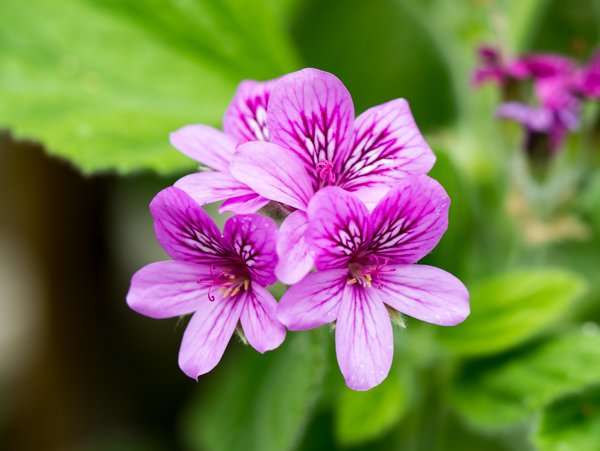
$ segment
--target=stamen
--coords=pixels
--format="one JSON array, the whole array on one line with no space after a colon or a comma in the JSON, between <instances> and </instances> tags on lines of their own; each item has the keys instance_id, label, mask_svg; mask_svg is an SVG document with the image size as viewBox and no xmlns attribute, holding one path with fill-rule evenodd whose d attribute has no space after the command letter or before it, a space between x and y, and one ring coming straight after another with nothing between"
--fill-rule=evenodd
<instances>
[{"instance_id":1,"label":"stamen","mask_svg":"<svg viewBox=\"0 0 600 451\"><path fill-rule=\"evenodd\" d=\"M323 160L316 164L316 170L319 178L325 181L325 183L335 183L336 179L337 179L333 171L333 166L331 162L327 160Z\"/></svg>"},{"instance_id":2,"label":"stamen","mask_svg":"<svg viewBox=\"0 0 600 451\"><path fill-rule=\"evenodd\" d=\"M250 281L249 279L245 279L244 282L244 287L245 291L248 291L250 285Z\"/></svg>"},{"instance_id":3,"label":"stamen","mask_svg":"<svg viewBox=\"0 0 600 451\"><path fill-rule=\"evenodd\" d=\"M354 278L347 280L347 284L350 285L357 283L359 281L355 278Z\"/></svg>"}]
</instances>

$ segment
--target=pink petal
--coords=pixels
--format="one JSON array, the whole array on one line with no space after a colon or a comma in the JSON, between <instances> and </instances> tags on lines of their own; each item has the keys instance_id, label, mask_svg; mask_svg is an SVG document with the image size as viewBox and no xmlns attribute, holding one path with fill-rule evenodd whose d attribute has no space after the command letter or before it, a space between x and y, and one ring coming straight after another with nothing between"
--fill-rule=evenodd
<instances>
[{"instance_id":1,"label":"pink petal","mask_svg":"<svg viewBox=\"0 0 600 451\"><path fill-rule=\"evenodd\" d=\"M468 291L461 281L452 275L438 268L422 265L404 265L393 267L393 271L379 274L379 280L376 286L381 293L381 298L391 307L400 312L426 322L447 326L455 325L465 320L470 312Z\"/></svg>"},{"instance_id":2,"label":"pink petal","mask_svg":"<svg viewBox=\"0 0 600 451\"><path fill-rule=\"evenodd\" d=\"M127 296L127 303L131 309L143 315L153 318L168 318L187 314L196 310L201 302L209 300L207 294L209 287L210 273L208 267L188 262L166 261L150 264L137 271L132 278L130 287Z\"/></svg>"},{"instance_id":3,"label":"pink petal","mask_svg":"<svg viewBox=\"0 0 600 451\"><path fill-rule=\"evenodd\" d=\"M308 226L308 219L305 213L301 211L296 211L286 218L283 222L280 228L277 243L277 252L279 260L275 270L278 279L284 283L290 285L294 284L301 280L312 268L314 261L310 248L305 238L305 233Z\"/></svg>"},{"instance_id":4,"label":"pink petal","mask_svg":"<svg viewBox=\"0 0 600 451\"><path fill-rule=\"evenodd\" d=\"M342 296L347 285L348 272L345 268L310 273L300 282L289 288L283 296L279 304L277 314L280 321L290 330L304 330L317 327L336 321Z\"/></svg>"},{"instance_id":5,"label":"pink petal","mask_svg":"<svg viewBox=\"0 0 600 451\"><path fill-rule=\"evenodd\" d=\"M158 193L150 204L150 210L154 219L155 232L158 241L168 254L175 260L190 261L198 263L215 264L222 262L225 255L225 250L221 243L221 234L217 226L207 213L185 192L175 187L169 187Z\"/></svg>"},{"instance_id":6,"label":"pink petal","mask_svg":"<svg viewBox=\"0 0 600 451\"><path fill-rule=\"evenodd\" d=\"M339 158L344 156L351 144L354 109L351 96L341 81L332 74L314 69L304 69L284 76L277 82L272 90L268 106L268 125L272 142L295 152L302 160L314 181L318 185L318 179L314 170L317 163L326 160L333 164L336 171L340 168Z\"/></svg>"},{"instance_id":7,"label":"pink petal","mask_svg":"<svg viewBox=\"0 0 600 451\"><path fill-rule=\"evenodd\" d=\"M356 119L354 127L354 144L349 156L344 162L344 172L338 184L351 192L363 188L369 188L383 186L390 188L399 180L407 176L425 174L429 172L435 161L435 156L418 129L406 100L402 99L397 99L372 108L363 113Z\"/></svg>"},{"instance_id":8,"label":"pink petal","mask_svg":"<svg viewBox=\"0 0 600 451\"><path fill-rule=\"evenodd\" d=\"M392 189L376 207L372 214L372 220L374 232L371 246L371 250L380 257L389 258L393 264L415 263L429 253L437 244L447 229L450 200L442 186L436 180L424 175L403 179Z\"/></svg>"},{"instance_id":9,"label":"pink petal","mask_svg":"<svg viewBox=\"0 0 600 451\"><path fill-rule=\"evenodd\" d=\"M277 260L276 249L277 227L274 221L267 217L256 214L236 215L228 219L225 223L223 231L223 241L230 255L238 256L250 272L253 280L264 286L270 285L276 282L274 271Z\"/></svg>"},{"instance_id":10,"label":"pink petal","mask_svg":"<svg viewBox=\"0 0 600 451\"><path fill-rule=\"evenodd\" d=\"M273 295L263 287L253 282L251 289L243 294L244 306L240 320L245 336L251 346L261 353L277 348L284 340L286 333L285 327L279 321L276 316L277 303Z\"/></svg>"},{"instance_id":11,"label":"pink petal","mask_svg":"<svg viewBox=\"0 0 600 451\"><path fill-rule=\"evenodd\" d=\"M203 205L227 199L250 195L256 196L250 188L237 180L227 172L207 171L209 172L198 172L183 177L176 182L174 186L186 192L195 201L200 205Z\"/></svg>"},{"instance_id":12,"label":"pink petal","mask_svg":"<svg viewBox=\"0 0 600 451\"><path fill-rule=\"evenodd\" d=\"M231 338L238 323L244 304L239 298L223 298L217 294L215 301L207 301L201 303L198 309L191 319L185 331L182 341L179 354L179 366L186 375L193 379L212 370L219 362Z\"/></svg>"},{"instance_id":13,"label":"pink petal","mask_svg":"<svg viewBox=\"0 0 600 451\"><path fill-rule=\"evenodd\" d=\"M223 121L223 126L226 133L237 140L240 143L257 140L269 141L269 133L267 127L267 104L269 100L269 93L275 81L261 82L246 80L239 84L233 99L225 114Z\"/></svg>"},{"instance_id":14,"label":"pink petal","mask_svg":"<svg viewBox=\"0 0 600 451\"><path fill-rule=\"evenodd\" d=\"M308 211L309 225L309 235L308 239L315 256L315 266L320 270L346 267L351 257L369 244L372 236L372 228L368 210L365 205L352 194L337 187L327 187L320 190L310 202Z\"/></svg>"},{"instance_id":15,"label":"pink petal","mask_svg":"<svg viewBox=\"0 0 600 451\"><path fill-rule=\"evenodd\" d=\"M393 333L390 319L383 302L375 290L354 285L346 285L339 311L336 326L336 350L338 363L347 385L352 389L361 391L368 390L381 383L386 377L390 370L393 356Z\"/></svg>"},{"instance_id":16,"label":"pink petal","mask_svg":"<svg viewBox=\"0 0 600 451\"><path fill-rule=\"evenodd\" d=\"M240 214L247 214L256 212L268 204L269 200L253 192L252 193L228 199L223 202L219 209L219 213L232 212Z\"/></svg>"},{"instance_id":17,"label":"pink petal","mask_svg":"<svg viewBox=\"0 0 600 451\"><path fill-rule=\"evenodd\" d=\"M213 169L223 172L228 172L228 166L236 147L235 140L218 130L206 125L188 125L170 134L171 144L178 150L187 156Z\"/></svg>"},{"instance_id":18,"label":"pink petal","mask_svg":"<svg viewBox=\"0 0 600 451\"><path fill-rule=\"evenodd\" d=\"M311 180L304 168L301 161L291 152L274 144L255 141L257 142L249 142L238 147L231 164L230 169L234 177L252 188L255 192L268 199L280 202L296 209L305 210L309 200L314 192L311 184Z\"/></svg>"}]
</instances>

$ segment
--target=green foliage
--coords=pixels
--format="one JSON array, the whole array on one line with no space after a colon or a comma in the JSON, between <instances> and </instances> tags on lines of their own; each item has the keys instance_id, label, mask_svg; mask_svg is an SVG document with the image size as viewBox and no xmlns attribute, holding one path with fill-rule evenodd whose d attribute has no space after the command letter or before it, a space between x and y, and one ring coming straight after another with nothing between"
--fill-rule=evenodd
<instances>
[{"instance_id":1,"label":"green foliage","mask_svg":"<svg viewBox=\"0 0 600 451\"><path fill-rule=\"evenodd\" d=\"M600 382L600 334L595 328L585 327L581 330L576 330L557 336L517 353L479 365L466 365L458 375L450 395L451 401L460 414L471 424L479 428L493 430L512 425L524 420L556 399Z\"/></svg>"},{"instance_id":2,"label":"green foliage","mask_svg":"<svg viewBox=\"0 0 600 451\"><path fill-rule=\"evenodd\" d=\"M400 420L409 407L410 392L409 381L405 374L401 375L393 369L387 379L380 385L366 392L358 392L344 387L335 406L335 429L337 441L344 446L356 445L378 438L386 432Z\"/></svg>"},{"instance_id":3,"label":"green foliage","mask_svg":"<svg viewBox=\"0 0 600 451\"><path fill-rule=\"evenodd\" d=\"M452 328L441 329L439 335L443 344L454 351L463 355L482 355L496 353L518 345L533 337L549 325L564 316L567 308L584 289L585 283L582 278L573 273L557 269L531 269L512 272L488 279L470 287L471 305L471 315L465 322Z\"/></svg>"},{"instance_id":4,"label":"green foliage","mask_svg":"<svg viewBox=\"0 0 600 451\"><path fill-rule=\"evenodd\" d=\"M148 168L164 173L193 169L194 163L173 150L168 141L168 133L188 123L207 123L220 126L221 118L239 80L243 78L267 79L297 68L295 53L281 24L282 12L269 0L246 2L242 0L165 1L63 0L58 4L54 0L0 1L0 14L3 24L0 30L0 126L10 128L17 137L40 140L51 153L67 158L86 172L114 169L122 173Z\"/></svg>"},{"instance_id":5,"label":"green foliage","mask_svg":"<svg viewBox=\"0 0 600 451\"><path fill-rule=\"evenodd\" d=\"M597 387L590 389L562 399L547 407L542 413L537 426L534 439L540 451L596 451L600 445L600 391Z\"/></svg>"},{"instance_id":6,"label":"green foliage","mask_svg":"<svg viewBox=\"0 0 600 451\"><path fill-rule=\"evenodd\" d=\"M310 417L310 413L316 401L325 371L325 346L322 330L301 333L290 333L281 347L262 356L251 349L244 349L231 364L213 389L194 400L190 406L184 424L184 433L190 450L217 451L244 450L249 451L283 451L292 449L297 443Z\"/></svg>"}]
</instances>

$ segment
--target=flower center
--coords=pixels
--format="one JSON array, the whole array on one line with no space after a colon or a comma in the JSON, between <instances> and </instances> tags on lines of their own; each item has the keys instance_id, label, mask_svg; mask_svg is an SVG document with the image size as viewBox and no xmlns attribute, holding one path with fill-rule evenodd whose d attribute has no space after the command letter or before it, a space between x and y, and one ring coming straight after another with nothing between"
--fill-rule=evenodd
<instances>
[{"instance_id":1,"label":"flower center","mask_svg":"<svg viewBox=\"0 0 600 451\"><path fill-rule=\"evenodd\" d=\"M383 258L376 255L371 255L365 262L351 262L349 266L350 272L350 277L347 282L348 285L357 284L366 288L371 288L374 282L378 288L382 287L380 274L394 272L394 268L386 267L389 261L389 258Z\"/></svg>"},{"instance_id":2,"label":"flower center","mask_svg":"<svg viewBox=\"0 0 600 451\"><path fill-rule=\"evenodd\" d=\"M316 171L318 176L322 180L327 184L331 183L331 184L335 183L336 179L333 169L333 164L328 160L323 160L316 164Z\"/></svg>"},{"instance_id":3,"label":"flower center","mask_svg":"<svg viewBox=\"0 0 600 451\"><path fill-rule=\"evenodd\" d=\"M211 286L208 291L208 297L211 302L215 301L215 297L212 290L216 289L224 298L231 297L235 297L242 289L246 291L249 289L250 283L250 279L247 275L237 274L231 270L223 270L217 273L214 270L213 266L210 267Z\"/></svg>"}]
</instances>

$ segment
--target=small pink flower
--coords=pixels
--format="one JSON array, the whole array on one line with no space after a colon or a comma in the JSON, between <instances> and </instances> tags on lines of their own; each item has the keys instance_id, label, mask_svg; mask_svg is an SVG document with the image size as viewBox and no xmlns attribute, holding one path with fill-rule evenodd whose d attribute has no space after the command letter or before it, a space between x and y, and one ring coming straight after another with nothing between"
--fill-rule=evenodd
<instances>
[{"instance_id":1,"label":"small pink flower","mask_svg":"<svg viewBox=\"0 0 600 451\"><path fill-rule=\"evenodd\" d=\"M277 281L272 269L278 260L275 253L276 225L271 219L257 215L237 215L227 220L222 235L214 222L191 197L178 188L172 187L159 192L150 205L158 241L173 260L153 263L141 269L133 276L127 298L128 305L137 312L153 318L167 318L194 313L183 336L179 357L179 365L184 373L194 379L210 371L218 364L239 322L249 344L261 353L278 347L285 338L285 329L275 317L277 302L265 288Z\"/></svg>"},{"instance_id":2,"label":"small pink flower","mask_svg":"<svg viewBox=\"0 0 600 451\"><path fill-rule=\"evenodd\" d=\"M367 110L355 119L352 98L342 82L332 74L314 69L304 69L285 76L276 81L271 89L266 116L269 141L254 141L239 145L229 168L234 177L263 197L279 203L289 215L282 224L277 245L279 261L276 271L278 278L288 284L296 283L312 268L313 260L305 239L308 219L306 213L311 198L320 190L328 186L337 186L353 193L372 209L395 183L407 176L428 173L436 160L415 123L406 100L397 99Z\"/></svg>"},{"instance_id":3,"label":"small pink flower","mask_svg":"<svg viewBox=\"0 0 600 451\"><path fill-rule=\"evenodd\" d=\"M393 338L391 322L386 307L430 323L449 326L462 322L469 314L469 295L463 284L449 273L434 267L414 264L430 252L437 244L447 228L449 199L443 188L433 179L423 175L403 179L382 199L371 213L358 197L338 187L325 187L312 198L308 207L308 242L315 256L317 271L309 274L285 293L278 307L278 318L291 330L305 330L336 321L335 337L338 362L348 386L356 390L367 390L381 383L389 372L393 354Z\"/></svg>"}]
</instances>

